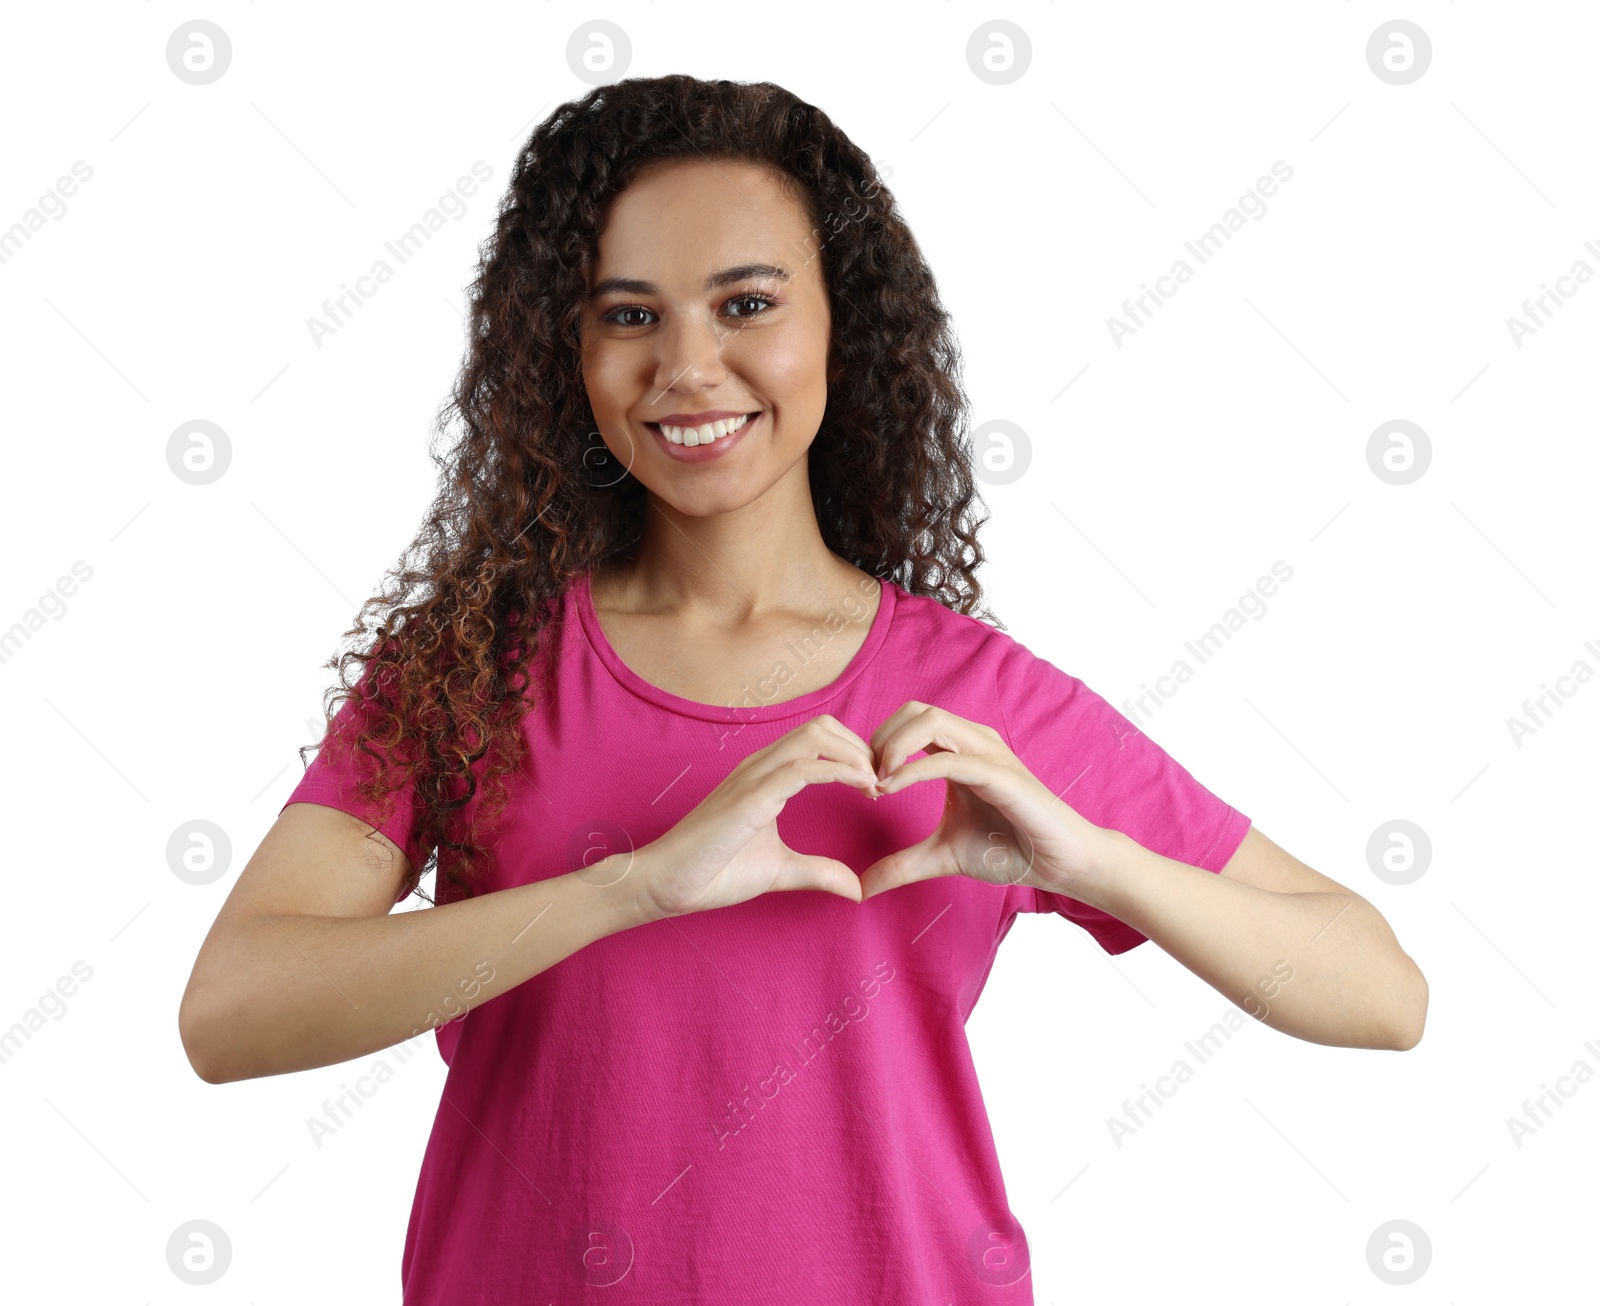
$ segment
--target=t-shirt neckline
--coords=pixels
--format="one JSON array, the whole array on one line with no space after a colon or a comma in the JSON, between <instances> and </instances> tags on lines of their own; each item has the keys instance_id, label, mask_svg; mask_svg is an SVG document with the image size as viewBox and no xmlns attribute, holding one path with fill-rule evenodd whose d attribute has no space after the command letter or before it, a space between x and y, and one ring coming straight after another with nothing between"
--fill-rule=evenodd
<instances>
[{"instance_id":1,"label":"t-shirt neckline","mask_svg":"<svg viewBox=\"0 0 1600 1306\"><path fill-rule=\"evenodd\" d=\"M897 587L893 581L878 577L881 597L866 639L842 672L832 682L798 697L777 703L705 704L670 693L648 681L628 667L606 637L593 604L590 584L592 572L584 571L573 585L574 603L590 647L614 679L627 691L673 714L721 722L736 720L745 723L775 720L804 714L813 716L827 702L853 683L871 662L886 638L897 606Z\"/></svg>"}]
</instances>

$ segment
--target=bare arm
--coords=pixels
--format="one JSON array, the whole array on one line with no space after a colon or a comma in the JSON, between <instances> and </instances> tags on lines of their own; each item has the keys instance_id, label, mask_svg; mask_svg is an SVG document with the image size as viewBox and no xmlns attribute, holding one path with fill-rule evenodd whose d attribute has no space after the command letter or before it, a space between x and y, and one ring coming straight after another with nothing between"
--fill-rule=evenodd
<instances>
[{"instance_id":1,"label":"bare arm","mask_svg":"<svg viewBox=\"0 0 1600 1306\"><path fill-rule=\"evenodd\" d=\"M389 915L411 864L394 842L343 811L313 803L294 803L285 808L239 877L198 954L179 1012L180 1037L197 1075L213 1084L321 1067L372 1053L443 1024L535 975L596 940L654 918L638 889L642 878L618 857L586 870L431 908Z\"/></svg>"},{"instance_id":2,"label":"bare arm","mask_svg":"<svg viewBox=\"0 0 1600 1306\"><path fill-rule=\"evenodd\" d=\"M769 891L821 890L860 902L857 873L837 859L797 853L783 844L775 823L788 798L810 784L843 782L864 790L875 785L867 744L833 717L823 713L742 759L692 811L653 843L565 875L424 910L389 915L411 868L405 852L366 823L333 807L302 801L288 804L242 872L200 950L179 1010L180 1036L192 1066L206 1082L221 1083L324 1066L373 1053L466 1013L601 938L652 920L733 905Z\"/></svg>"},{"instance_id":3,"label":"bare arm","mask_svg":"<svg viewBox=\"0 0 1600 1306\"><path fill-rule=\"evenodd\" d=\"M1159 855L1116 831L1094 904L1120 917L1264 1024L1303 1040L1325 1045L1406 1051L1421 1041L1426 1015L1429 988L1418 965L1401 947L1386 919L1363 897L1297 860L1254 827L1218 875Z\"/></svg>"}]
</instances>

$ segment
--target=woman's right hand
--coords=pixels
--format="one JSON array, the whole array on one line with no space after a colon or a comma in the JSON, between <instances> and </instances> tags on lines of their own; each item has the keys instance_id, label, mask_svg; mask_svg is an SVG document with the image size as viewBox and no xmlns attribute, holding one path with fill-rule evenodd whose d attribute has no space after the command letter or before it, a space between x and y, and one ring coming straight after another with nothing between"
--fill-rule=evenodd
<instances>
[{"instance_id":1,"label":"woman's right hand","mask_svg":"<svg viewBox=\"0 0 1600 1306\"><path fill-rule=\"evenodd\" d=\"M637 851L635 871L643 871L640 893L650 919L734 905L770 891L806 889L835 893L854 902L861 901L859 875L837 859L799 853L785 845L777 832L776 819L790 797L810 783L843 782L876 797L874 764L868 744L831 715L821 714L741 760L704 799L669 831Z\"/></svg>"}]
</instances>

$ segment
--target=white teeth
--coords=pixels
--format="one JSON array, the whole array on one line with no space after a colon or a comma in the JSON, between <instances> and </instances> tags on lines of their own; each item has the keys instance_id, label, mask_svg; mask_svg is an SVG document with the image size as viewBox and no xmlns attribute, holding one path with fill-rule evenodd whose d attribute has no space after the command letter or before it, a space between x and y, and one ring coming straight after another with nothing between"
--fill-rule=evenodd
<instances>
[{"instance_id":1,"label":"white teeth","mask_svg":"<svg viewBox=\"0 0 1600 1306\"><path fill-rule=\"evenodd\" d=\"M708 443L737 431L745 424L751 415L747 414L740 417L720 420L697 427L676 427L663 424L659 428L671 442L692 447Z\"/></svg>"}]
</instances>

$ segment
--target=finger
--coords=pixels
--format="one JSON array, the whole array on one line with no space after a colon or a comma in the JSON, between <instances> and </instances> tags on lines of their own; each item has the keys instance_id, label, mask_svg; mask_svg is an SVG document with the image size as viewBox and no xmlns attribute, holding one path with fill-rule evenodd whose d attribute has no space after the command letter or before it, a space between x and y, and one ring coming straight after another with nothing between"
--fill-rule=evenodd
<instances>
[{"instance_id":1,"label":"finger","mask_svg":"<svg viewBox=\"0 0 1600 1306\"><path fill-rule=\"evenodd\" d=\"M791 850L791 856L779 866L771 891L813 890L831 893L858 904L862 899L862 883L856 872L843 862L820 856L796 853Z\"/></svg>"},{"instance_id":2,"label":"finger","mask_svg":"<svg viewBox=\"0 0 1600 1306\"><path fill-rule=\"evenodd\" d=\"M827 757L835 760L856 762L870 773L874 769L871 749L863 739L832 716L823 714L784 736L769 747L768 756L774 761L783 761L798 757Z\"/></svg>"},{"instance_id":3,"label":"finger","mask_svg":"<svg viewBox=\"0 0 1600 1306\"><path fill-rule=\"evenodd\" d=\"M875 758L881 758L884 741L888 739L909 721L928 708L928 704L915 700L908 700L899 707L872 732L869 742Z\"/></svg>"},{"instance_id":4,"label":"finger","mask_svg":"<svg viewBox=\"0 0 1600 1306\"><path fill-rule=\"evenodd\" d=\"M761 777L759 783L762 789L784 803L809 784L835 782L844 783L876 797L876 778L871 772L854 762L800 755L781 762Z\"/></svg>"},{"instance_id":5,"label":"finger","mask_svg":"<svg viewBox=\"0 0 1600 1306\"><path fill-rule=\"evenodd\" d=\"M968 720L939 707L917 703L907 703L874 732L875 772L882 779L898 768L915 752L956 752L974 755L992 753L997 744L1004 746L1001 737L991 727Z\"/></svg>"},{"instance_id":6,"label":"finger","mask_svg":"<svg viewBox=\"0 0 1600 1306\"><path fill-rule=\"evenodd\" d=\"M966 785L985 800L999 806L1003 800L1002 786L1008 772L991 756L953 751L938 751L902 765L891 774L877 782L878 793L896 792L910 785L932 779L947 779Z\"/></svg>"},{"instance_id":7,"label":"finger","mask_svg":"<svg viewBox=\"0 0 1600 1306\"><path fill-rule=\"evenodd\" d=\"M870 771L873 766L873 752L867 741L837 718L828 713L812 719L818 728L826 730L844 742L850 750L850 756L859 760Z\"/></svg>"},{"instance_id":8,"label":"finger","mask_svg":"<svg viewBox=\"0 0 1600 1306\"><path fill-rule=\"evenodd\" d=\"M940 832L936 830L918 843L892 853L869 866L860 876L862 902L875 895L913 882L961 873L940 837Z\"/></svg>"}]
</instances>

